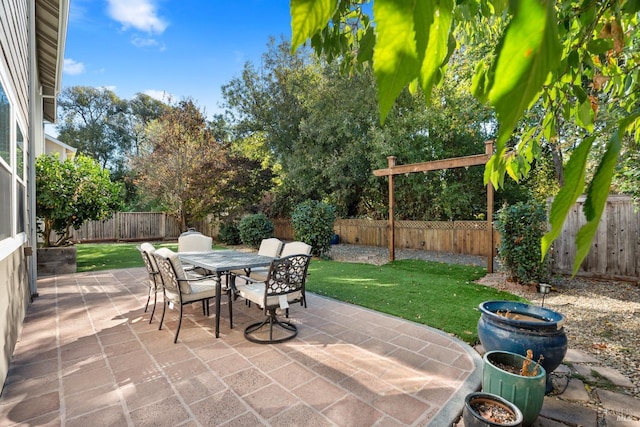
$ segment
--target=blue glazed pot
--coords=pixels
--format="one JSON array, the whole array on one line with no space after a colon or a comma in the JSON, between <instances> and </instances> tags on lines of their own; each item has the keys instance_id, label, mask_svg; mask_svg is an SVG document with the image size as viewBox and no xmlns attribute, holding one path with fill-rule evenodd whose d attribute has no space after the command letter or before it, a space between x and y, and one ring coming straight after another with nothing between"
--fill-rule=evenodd
<instances>
[{"instance_id":1,"label":"blue glazed pot","mask_svg":"<svg viewBox=\"0 0 640 427\"><path fill-rule=\"evenodd\" d=\"M563 326L565 319L563 315L550 309L513 301L487 301L480 304L481 315L477 329L480 340L486 352L498 350L510 352L525 356L528 349L533 351L535 362L541 354L544 358L540 363L548 375L559 366L567 352L567 338ZM508 311L512 315L524 318L518 319L508 318L496 313ZM548 382L548 392L550 383Z\"/></svg>"}]
</instances>

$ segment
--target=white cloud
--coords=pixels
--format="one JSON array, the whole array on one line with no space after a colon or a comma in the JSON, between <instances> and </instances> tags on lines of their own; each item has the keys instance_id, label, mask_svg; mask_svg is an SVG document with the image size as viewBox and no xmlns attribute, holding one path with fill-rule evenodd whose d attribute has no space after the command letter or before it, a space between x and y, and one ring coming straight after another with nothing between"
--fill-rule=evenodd
<instances>
[{"instance_id":1,"label":"white cloud","mask_svg":"<svg viewBox=\"0 0 640 427\"><path fill-rule=\"evenodd\" d=\"M84 73L85 67L83 63L74 60L69 58L65 58L63 66L63 72L70 75L78 75Z\"/></svg>"},{"instance_id":2,"label":"white cloud","mask_svg":"<svg viewBox=\"0 0 640 427\"><path fill-rule=\"evenodd\" d=\"M111 18L121 23L125 29L131 27L149 33L161 34L168 26L167 22L157 14L155 0L108 0L108 12Z\"/></svg>"},{"instance_id":3,"label":"white cloud","mask_svg":"<svg viewBox=\"0 0 640 427\"><path fill-rule=\"evenodd\" d=\"M171 103L171 101L177 98L173 95L162 90L150 89L143 91L143 93L157 100L167 103Z\"/></svg>"},{"instance_id":4,"label":"white cloud","mask_svg":"<svg viewBox=\"0 0 640 427\"><path fill-rule=\"evenodd\" d=\"M133 37L131 41L134 46L139 47L150 47L159 45L158 41L152 38L145 38L136 36L134 37Z\"/></svg>"}]
</instances>

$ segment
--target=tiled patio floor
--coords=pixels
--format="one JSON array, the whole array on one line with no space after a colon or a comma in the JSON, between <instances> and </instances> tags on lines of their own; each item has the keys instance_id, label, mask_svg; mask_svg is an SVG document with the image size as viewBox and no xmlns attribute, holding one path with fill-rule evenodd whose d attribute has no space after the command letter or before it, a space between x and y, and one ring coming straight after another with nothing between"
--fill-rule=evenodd
<instances>
[{"instance_id":1,"label":"tiled patio floor","mask_svg":"<svg viewBox=\"0 0 640 427\"><path fill-rule=\"evenodd\" d=\"M296 305L291 308L291 320L298 324L299 334L294 340L274 345L252 344L243 338L243 327L262 316L262 311L239 300L234 303L234 329L229 328L227 298L223 296L220 339L213 336L214 315L204 318L200 304L187 308L178 343L172 344L178 311L167 311L164 330L158 331L158 313L149 325L150 310L144 314L143 305L146 300L145 269L137 268L43 278L38 283L39 296L30 307L0 400L0 425L118 426L332 426L451 425L462 409L464 396L481 385L481 358L466 344L433 329L348 304L308 294L308 309Z\"/></svg>"}]
</instances>

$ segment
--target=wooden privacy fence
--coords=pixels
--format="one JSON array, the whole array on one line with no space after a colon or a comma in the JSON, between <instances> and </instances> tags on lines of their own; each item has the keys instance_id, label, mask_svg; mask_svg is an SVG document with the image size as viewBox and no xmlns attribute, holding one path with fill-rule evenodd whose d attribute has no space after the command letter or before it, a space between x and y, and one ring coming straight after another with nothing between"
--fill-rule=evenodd
<instances>
[{"instance_id":1,"label":"wooden privacy fence","mask_svg":"<svg viewBox=\"0 0 640 427\"><path fill-rule=\"evenodd\" d=\"M117 212L109 219L102 221L89 221L82 225L79 230L72 230L72 240L78 242L137 241L149 241L176 240L182 232L178 221L174 216L163 213L149 212ZM194 222L192 226L202 233L213 236L218 235L217 227L208 219Z\"/></svg>"},{"instance_id":2,"label":"wooden privacy fence","mask_svg":"<svg viewBox=\"0 0 640 427\"><path fill-rule=\"evenodd\" d=\"M487 251L486 233L487 225L486 221L395 221L395 240L396 248L403 249L417 249L475 255L486 255ZM389 225L387 220L339 219L334 222L334 231L339 237L340 243L387 247L388 242ZM293 238L293 231L289 220L273 220L275 228L276 237L288 240ZM494 241L499 242L499 233L494 230Z\"/></svg>"},{"instance_id":3,"label":"wooden privacy fence","mask_svg":"<svg viewBox=\"0 0 640 427\"><path fill-rule=\"evenodd\" d=\"M640 213L634 205L631 198L627 196L609 196L595 236L591 245L590 251L578 270L577 275L601 278L631 280L637 281L640 277ZM576 253L575 237L580 227L586 223L583 209L585 198L581 196L571 210L563 227L561 235L554 243L553 250L552 268L554 272L562 274L571 274Z\"/></svg>"},{"instance_id":4,"label":"wooden privacy fence","mask_svg":"<svg viewBox=\"0 0 640 427\"><path fill-rule=\"evenodd\" d=\"M578 275L600 278L634 280L640 279L640 214L629 196L610 196L589 253L580 267ZM400 249L406 248L484 256L487 252L486 221L395 221L395 246ZM164 240L176 240L182 231L174 217L161 213L134 213L125 212L116 214L109 220L88 222L73 233L73 240L78 242ZM575 237L579 229L586 221L582 212L585 198L580 198L571 210L559 238L554 243L552 250L552 272L571 275L576 252ZM341 243L386 247L388 243L388 220L340 219L334 223L334 231L339 237ZM290 219L274 219L275 236L284 240L294 239ZM217 236L217 225L209 219L192 225L206 235ZM499 243L499 233L494 230L494 240L496 247Z\"/></svg>"}]
</instances>

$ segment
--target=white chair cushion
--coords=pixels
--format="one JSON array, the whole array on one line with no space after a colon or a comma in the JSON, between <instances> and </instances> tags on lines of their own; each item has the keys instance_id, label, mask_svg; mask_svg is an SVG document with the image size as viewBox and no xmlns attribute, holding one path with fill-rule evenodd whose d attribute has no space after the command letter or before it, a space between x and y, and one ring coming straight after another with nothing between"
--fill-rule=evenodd
<instances>
[{"instance_id":1,"label":"white chair cushion","mask_svg":"<svg viewBox=\"0 0 640 427\"><path fill-rule=\"evenodd\" d=\"M177 276L178 280L189 280L184 270L181 262L177 254L171 250L167 248L161 248L156 251L156 253L166 258L170 261L173 266ZM180 284L181 290L183 294L190 294L191 290L189 284L190 283L181 282Z\"/></svg>"},{"instance_id":2,"label":"white chair cushion","mask_svg":"<svg viewBox=\"0 0 640 427\"><path fill-rule=\"evenodd\" d=\"M266 284L263 282L255 282L244 285L238 285L237 288L240 294L240 296L257 304L262 308L265 308L263 307L265 292L265 288ZM287 301L292 302L301 299L301 291L297 291L287 295ZM267 306L275 306L279 305L279 296L270 296L267 300Z\"/></svg>"},{"instance_id":3,"label":"white chair cushion","mask_svg":"<svg viewBox=\"0 0 640 427\"><path fill-rule=\"evenodd\" d=\"M258 250L258 254L264 256L274 257L274 258L279 256L283 246L283 242L276 238L269 238L267 239L263 239Z\"/></svg>"},{"instance_id":4,"label":"white chair cushion","mask_svg":"<svg viewBox=\"0 0 640 427\"><path fill-rule=\"evenodd\" d=\"M149 258L151 265L151 266L157 273L158 269L155 257L153 255L156 251L155 247L149 243L145 242L140 245L141 250L148 254L148 258Z\"/></svg>"},{"instance_id":5,"label":"white chair cushion","mask_svg":"<svg viewBox=\"0 0 640 427\"><path fill-rule=\"evenodd\" d=\"M312 246L300 241L296 241L294 242L290 242L285 244L279 257L283 257L291 255L306 254L308 255L311 254Z\"/></svg>"},{"instance_id":6,"label":"white chair cushion","mask_svg":"<svg viewBox=\"0 0 640 427\"><path fill-rule=\"evenodd\" d=\"M205 298L214 298L216 295L216 284L215 280L211 279L206 279L193 282L189 282L191 290L191 293L187 295L183 294L183 302L189 302L195 300L199 300Z\"/></svg>"},{"instance_id":7,"label":"white chair cushion","mask_svg":"<svg viewBox=\"0 0 640 427\"><path fill-rule=\"evenodd\" d=\"M178 237L178 252L204 252L212 250L212 239L210 236L206 236L202 234L195 233L186 235Z\"/></svg>"}]
</instances>

